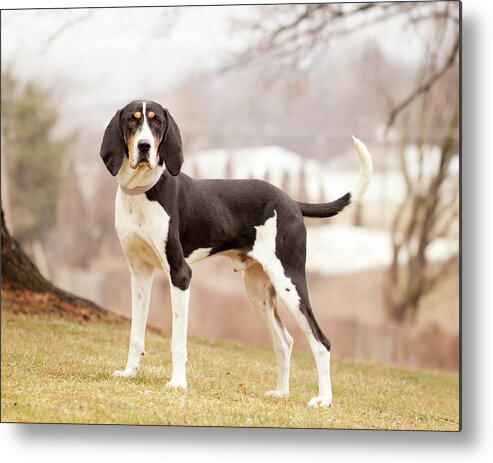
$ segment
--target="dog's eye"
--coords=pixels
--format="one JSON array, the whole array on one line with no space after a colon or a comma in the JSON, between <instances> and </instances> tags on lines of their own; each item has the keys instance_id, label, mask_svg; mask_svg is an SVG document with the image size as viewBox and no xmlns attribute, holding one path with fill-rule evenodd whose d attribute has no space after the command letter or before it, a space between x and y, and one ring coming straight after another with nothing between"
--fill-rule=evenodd
<instances>
[{"instance_id":1,"label":"dog's eye","mask_svg":"<svg viewBox=\"0 0 493 463\"><path fill-rule=\"evenodd\" d=\"M159 119L155 118L153 118L153 124L157 126L158 126L162 123L161 122Z\"/></svg>"},{"instance_id":2,"label":"dog's eye","mask_svg":"<svg viewBox=\"0 0 493 463\"><path fill-rule=\"evenodd\" d=\"M132 116L132 118L131 116L128 120L128 122L130 125L134 125L137 121L137 119L136 118Z\"/></svg>"}]
</instances>

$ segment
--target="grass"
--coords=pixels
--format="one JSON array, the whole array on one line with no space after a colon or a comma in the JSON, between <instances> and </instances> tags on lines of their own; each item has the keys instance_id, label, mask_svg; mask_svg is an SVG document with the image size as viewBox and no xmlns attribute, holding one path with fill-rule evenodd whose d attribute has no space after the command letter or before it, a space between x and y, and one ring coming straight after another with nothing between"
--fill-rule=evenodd
<instances>
[{"instance_id":1,"label":"grass","mask_svg":"<svg viewBox=\"0 0 493 463\"><path fill-rule=\"evenodd\" d=\"M275 387L275 365L272 350L266 347L227 341L189 338L188 388L186 392L169 390L164 387L171 374L169 337L155 331L147 332L146 353L137 377L125 380L111 377L113 370L124 367L127 352L129 324L92 321L82 323L69 319L16 314L4 312L2 316L2 361L1 368L2 390L1 419L5 422L96 423L266 427L458 430L458 375L408 370L375 364L359 363L335 358L332 364L333 406L325 409L307 407L307 401L317 393L314 361L309 353L294 351L291 376L291 393L288 399L265 398L264 392Z\"/></svg>"}]
</instances>

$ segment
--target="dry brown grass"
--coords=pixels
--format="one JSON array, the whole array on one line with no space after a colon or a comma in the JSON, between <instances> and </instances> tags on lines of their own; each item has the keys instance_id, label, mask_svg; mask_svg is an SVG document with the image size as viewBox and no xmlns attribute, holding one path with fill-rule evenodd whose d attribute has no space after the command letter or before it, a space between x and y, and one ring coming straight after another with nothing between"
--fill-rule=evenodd
<instances>
[{"instance_id":1,"label":"dry brown grass","mask_svg":"<svg viewBox=\"0 0 493 463\"><path fill-rule=\"evenodd\" d=\"M76 317L61 317L46 313L42 316L2 312L2 404L2 421L15 422L157 424L173 425L326 428L459 430L458 375L442 374L334 359L332 366L334 401L331 408L315 409L307 407L307 400L316 393L316 376L314 362L310 354L298 351L293 353L290 397L286 400L265 397L264 392L273 387L275 380L275 367L272 349L257 345L245 345L236 342L191 338L189 344L188 390L184 392L165 389L164 385L170 374L170 338L161 333L151 332L147 335L146 354L141 370L135 378L127 380L111 377L112 370L124 366L128 342L129 323L116 323L103 320L84 321Z\"/></svg>"}]
</instances>

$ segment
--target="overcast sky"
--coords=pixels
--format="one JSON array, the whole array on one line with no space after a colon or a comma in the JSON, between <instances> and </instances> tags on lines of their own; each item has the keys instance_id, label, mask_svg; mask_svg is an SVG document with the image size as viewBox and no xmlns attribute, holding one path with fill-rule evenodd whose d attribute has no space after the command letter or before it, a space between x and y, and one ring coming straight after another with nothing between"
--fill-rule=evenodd
<instances>
[{"instance_id":1,"label":"overcast sky","mask_svg":"<svg viewBox=\"0 0 493 463\"><path fill-rule=\"evenodd\" d=\"M191 72L214 68L233 52L247 45L248 35L241 34L233 21L250 17L258 13L259 6L222 6L218 7L95 9L32 11L2 11L2 68L12 67L16 75L22 79L33 79L55 93L60 99L62 112L72 114L87 110L106 111L135 98L156 98L163 94L163 89L178 84ZM420 44L406 42L397 25L384 23L376 29L365 32L379 43L384 51L397 59L411 61L419 58ZM361 36L343 40L331 51L334 55L353 40L362 40ZM404 45L406 52L401 53Z\"/></svg>"},{"instance_id":2,"label":"overcast sky","mask_svg":"<svg viewBox=\"0 0 493 463\"><path fill-rule=\"evenodd\" d=\"M177 84L191 71L211 67L221 61L234 45L234 41L225 39L230 18L234 13L234 8L223 7L217 8L145 8L41 11L11 11L2 13L2 67L12 66L16 75L22 78L35 79L44 86L54 89L63 100L64 109L82 110L98 101L101 108L144 96L151 98L155 95L162 93L162 89ZM55 34L65 25L69 26L60 35Z\"/></svg>"}]
</instances>

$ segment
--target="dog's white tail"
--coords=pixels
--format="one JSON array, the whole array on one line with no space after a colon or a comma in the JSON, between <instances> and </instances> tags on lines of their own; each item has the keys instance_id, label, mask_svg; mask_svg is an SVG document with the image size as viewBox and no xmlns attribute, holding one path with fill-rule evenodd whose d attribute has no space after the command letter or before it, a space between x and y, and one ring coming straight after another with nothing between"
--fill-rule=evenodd
<instances>
[{"instance_id":1,"label":"dog's white tail","mask_svg":"<svg viewBox=\"0 0 493 463\"><path fill-rule=\"evenodd\" d=\"M353 140L360 162L360 171L358 181L354 189L337 199L329 203L315 204L297 202L304 217L321 218L325 218L335 216L350 205L355 203L360 200L367 190L371 179L372 171L372 162L370 154L365 144L353 136Z\"/></svg>"}]
</instances>

